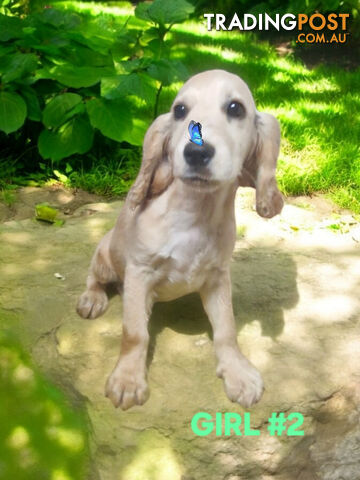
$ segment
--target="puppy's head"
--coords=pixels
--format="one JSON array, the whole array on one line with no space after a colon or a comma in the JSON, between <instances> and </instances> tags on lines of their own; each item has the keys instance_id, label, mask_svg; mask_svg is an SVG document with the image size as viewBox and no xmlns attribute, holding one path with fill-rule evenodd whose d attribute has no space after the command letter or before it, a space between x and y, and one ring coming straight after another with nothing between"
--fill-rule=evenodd
<instances>
[{"instance_id":1,"label":"puppy's head","mask_svg":"<svg viewBox=\"0 0 360 480\"><path fill-rule=\"evenodd\" d=\"M235 75L221 70L211 70L196 75L188 80L181 89L175 99L169 113L160 116L150 127L145 137L142 167L129 196L135 206L146 198L161 193L176 177L194 191L213 191L225 184L231 184L238 181L240 185L248 185L257 188L257 210L260 215L270 217L280 212L282 205L282 198L276 187L275 171L280 139L280 130L275 117L257 112L251 93L245 82ZM190 141L188 129L191 120L201 123L203 144L198 145Z\"/></svg>"},{"instance_id":2,"label":"puppy's head","mask_svg":"<svg viewBox=\"0 0 360 480\"><path fill-rule=\"evenodd\" d=\"M203 188L215 187L225 182L233 182L237 177L246 158L253 147L256 134L255 118L256 112L255 105L250 91L245 83L237 76L220 70L213 70L196 75L186 82L178 94L171 108L173 125L171 137L169 141L169 152L173 162L173 173L189 185L203 186ZM188 125L191 120L201 123L202 131L203 145L199 146L189 141Z\"/></svg>"}]
</instances>

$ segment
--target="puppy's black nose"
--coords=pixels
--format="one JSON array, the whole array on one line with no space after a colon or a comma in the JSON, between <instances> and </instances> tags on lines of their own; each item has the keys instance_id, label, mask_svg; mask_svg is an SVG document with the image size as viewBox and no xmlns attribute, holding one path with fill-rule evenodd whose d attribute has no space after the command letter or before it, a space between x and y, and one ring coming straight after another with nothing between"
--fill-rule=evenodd
<instances>
[{"instance_id":1,"label":"puppy's black nose","mask_svg":"<svg viewBox=\"0 0 360 480\"><path fill-rule=\"evenodd\" d=\"M189 142L186 146L184 150L184 154L185 160L189 166L194 167L201 167L205 166L209 163L215 152L215 148L211 145L207 143L205 143L201 146L191 142Z\"/></svg>"}]
</instances>

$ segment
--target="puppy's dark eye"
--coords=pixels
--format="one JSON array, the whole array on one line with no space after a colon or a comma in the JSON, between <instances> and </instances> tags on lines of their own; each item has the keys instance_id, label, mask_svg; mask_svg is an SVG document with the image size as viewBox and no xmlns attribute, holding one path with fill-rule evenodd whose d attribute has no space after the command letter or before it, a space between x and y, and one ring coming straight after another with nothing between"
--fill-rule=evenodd
<instances>
[{"instance_id":1,"label":"puppy's dark eye","mask_svg":"<svg viewBox=\"0 0 360 480\"><path fill-rule=\"evenodd\" d=\"M175 119L184 119L187 114L187 110L186 106L182 104L179 104L174 107L174 113Z\"/></svg>"},{"instance_id":2,"label":"puppy's dark eye","mask_svg":"<svg viewBox=\"0 0 360 480\"><path fill-rule=\"evenodd\" d=\"M246 112L244 107L240 102L236 101L231 101L228 106L227 109L227 114L231 117L236 118L240 118L244 117Z\"/></svg>"}]
</instances>

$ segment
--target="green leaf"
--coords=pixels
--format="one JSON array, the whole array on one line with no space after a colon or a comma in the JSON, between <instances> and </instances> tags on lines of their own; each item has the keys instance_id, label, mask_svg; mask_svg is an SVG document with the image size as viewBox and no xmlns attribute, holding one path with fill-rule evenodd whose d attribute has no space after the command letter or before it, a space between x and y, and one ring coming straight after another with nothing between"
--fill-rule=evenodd
<instances>
[{"instance_id":1,"label":"green leaf","mask_svg":"<svg viewBox=\"0 0 360 480\"><path fill-rule=\"evenodd\" d=\"M52 127L56 128L63 124L67 120L70 118L67 115L74 107L82 101L82 97L80 95L73 93L64 93L53 98L46 106L43 112L43 122L45 126L49 128Z\"/></svg>"},{"instance_id":2,"label":"green leaf","mask_svg":"<svg viewBox=\"0 0 360 480\"><path fill-rule=\"evenodd\" d=\"M158 80L165 86L171 85L174 82L178 80L183 80L187 77L188 73L185 65L177 61L173 61L165 59L158 60L160 61L155 61L148 67L147 71L150 76Z\"/></svg>"},{"instance_id":3,"label":"green leaf","mask_svg":"<svg viewBox=\"0 0 360 480\"><path fill-rule=\"evenodd\" d=\"M143 143L144 138L146 131L149 126L150 122L143 120L139 118L134 118L133 120L133 124L132 128L129 132L125 132L124 136L124 140L129 143L136 146L141 146Z\"/></svg>"},{"instance_id":4,"label":"green leaf","mask_svg":"<svg viewBox=\"0 0 360 480\"><path fill-rule=\"evenodd\" d=\"M135 16L140 19L148 22L152 22L152 19L149 14L148 11L151 4L151 2L149 2L143 1L145 2L140 2L135 9Z\"/></svg>"},{"instance_id":5,"label":"green leaf","mask_svg":"<svg viewBox=\"0 0 360 480\"><path fill-rule=\"evenodd\" d=\"M146 29L142 35L139 40L141 45L144 46L148 45L152 40L158 40L159 38L159 31L156 27L153 27Z\"/></svg>"},{"instance_id":6,"label":"green leaf","mask_svg":"<svg viewBox=\"0 0 360 480\"><path fill-rule=\"evenodd\" d=\"M0 44L0 57L6 55L10 53L15 55L16 51L13 44Z\"/></svg>"},{"instance_id":7,"label":"green leaf","mask_svg":"<svg viewBox=\"0 0 360 480\"><path fill-rule=\"evenodd\" d=\"M70 174L73 170L72 166L68 163L66 163L65 173L66 172L68 174Z\"/></svg>"},{"instance_id":8,"label":"green leaf","mask_svg":"<svg viewBox=\"0 0 360 480\"><path fill-rule=\"evenodd\" d=\"M111 46L113 45L114 39L112 31L108 32L99 26L96 29L95 25L87 24L81 29L76 29L78 31L68 32L66 36L69 40L74 41L78 44L83 45L98 53L103 55L107 55Z\"/></svg>"},{"instance_id":9,"label":"green leaf","mask_svg":"<svg viewBox=\"0 0 360 480\"><path fill-rule=\"evenodd\" d=\"M116 74L137 73L143 71L150 65L151 61L151 59L143 57L144 58L138 58L131 60L123 61L117 64L116 67Z\"/></svg>"},{"instance_id":10,"label":"green leaf","mask_svg":"<svg viewBox=\"0 0 360 480\"><path fill-rule=\"evenodd\" d=\"M144 56L149 56L151 59L156 58L160 58L163 56L162 53L164 46L164 42L159 38L155 38L149 42L146 49L145 48Z\"/></svg>"},{"instance_id":11,"label":"green leaf","mask_svg":"<svg viewBox=\"0 0 360 480\"><path fill-rule=\"evenodd\" d=\"M65 30L73 29L77 27L81 24L82 20L80 16L75 13L62 10L58 10L55 8L50 8L44 10L38 17L40 21L51 25L58 28Z\"/></svg>"},{"instance_id":12,"label":"green leaf","mask_svg":"<svg viewBox=\"0 0 360 480\"><path fill-rule=\"evenodd\" d=\"M54 174L61 182L66 183L66 182L68 179L68 177L57 170L55 168L53 171Z\"/></svg>"},{"instance_id":13,"label":"green leaf","mask_svg":"<svg viewBox=\"0 0 360 480\"><path fill-rule=\"evenodd\" d=\"M157 89L154 80L148 75L141 73L132 73L128 75L120 75L113 77L104 78L101 82L101 95L107 99L122 98L128 95L134 95L141 98L148 103L150 103L154 101Z\"/></svg>"},{"instance_id":14,"label":"green leaf","mask_svg":"<svg viewBox=\"0 0 360 480\"><path fill-rule=\"evenodd\" d=\"M66 49L64 53L66 57L68 63L73 64L77 66L98 67L108 67L112 65L112 61L111 57L108 53L104 55L90 48L81 45L76 43L76 48L74 48L74 43L70 48Z\"/></svg>"},{"instance_id":15,"label":"green leaf","mask_svg":"<svg viewBox=\"0 0 360 480\"><path fill-rule=\"evenodd\" d=\"M0 41L7 41L11 39L18 38L22 37L22 31L23 21L17 17L13 16L7 16L0 14Z\"/></svg>"},{"instance_id":16,"label":"green leaf","mask_svg":"<svg viewBox=\"0 0 360 480\"><path fill-rule=\"evenodd\" d=\"M128 103L121 100L115 100L97 99L97 98L87 102L87 109L92 126L99 129L103 135L120 142L124 140L126 135L131 131L132 125L132 117L130 107Z\"/></svg>"},{"instance_id":17,"label":"green leaf","mask_svg":"<svg viewBox=\"0 0 360 480\"><path fill-rule=\"evenodd\" d=\"M27 113L27 109L25 101L23 100L21 96L15 93L5 92L0 92L0 130L4 131L7 134L15 131L19 129L23 124L25 120Z\"/></svg>"},{"instance_id":18,"label":"green leaf","mask_svg":"<svg viewBox=\"0 0 360 480\"><path fill-rule=\"evenodd\" d=\"M36 219L50 223L54 223L59 211L51 207L46 203L42 203L40 204L35 205L35 211Z\"/></svg>"},{"instance_id":19,"label":"green leaf","mask_svg":"<svg viewBox=\"0 0 360 480\"><path fill-rule=\"evenodd\" d=\"M135 15L139 18L146 21L152 21L161 25L179 23L184 21L194 12L195 8L194 6L185 0L155 0L151 3L144 2L139 4L135 10Z\"/></svg>"},{"instance_id":20,"label":"green leaf","mask_svg":"<svg viewBox=\"0 0 360 480\"><path fill-rule=\"evenodd\" d=\"M39 152L44 159L50 158L53 161L57 161L67 157L76 153L81 154L85 153L91 148L93 141L93 130L87 118L83 116L73 118L63 125L56 131L43 130L39 137L38 144Z\"/></svg>"},{"instance_id":21,"label":"green leaf","mask_svg":"<svg viewBox=\"0 0 360 480\"><path fill-rule=\"evenodd\" d=\"M112 57L116 62L120 62L125 58L129 58L136 52L137 46L137 33L136 35L131 31L127 31L123 33L117 34L115 42L111 46L111 51Z\"/></svg>"},{"instance_id":22,"label":"green leaf","mask_svg":"<svg viewBox=\"0 0 360 480\"><path fill-rule=\"evenodd\" d=\"M30 87L26 87L24 86L21 91L21 95L25 100L27 107L27 114L29 119L35 121L41 121L42 115L40 106L38 98L34 89Z\"/></svg>"},{"instance_id":23,"label":"green leaf","mask_svg":"<svg viewBox=\"0 0 360 480\"><path fill-rule=\"evenodd\" d=\"M2 78L2 83L8 83L20 78L28 74L33 71L37 68L38 60L37 56L33 54L27 54L17 53L11 56L5 57L6 62L0 62L0 68L3 73Z\"/></svg>"},{"instance_id":24,"label":"green leaf","mask_svg":"<svg viewBox=\"0 0 360 480\"><path fill-rule=\"evenodd\" d=\"M194 6L185 0L155 0L149 8L149 14L151 18L160 24L168 24L179 23L184 21L194 12L195 8Z\"/></svg>"},{"instance_id":25,"label":"green leaf","mask_svg":"<svg viewBox=\"0 0 360 480\"><path fill-rule=\"evenodd\" d=\"M56 80L66 86L75 88L88 87L97 84L103 76L111 75L114 69L94 67L80 67L68 64L68 65L55 66L49 69L45 68L37 71L37 78L46 79L51 79Z\"/></svg>"}]
</instances>

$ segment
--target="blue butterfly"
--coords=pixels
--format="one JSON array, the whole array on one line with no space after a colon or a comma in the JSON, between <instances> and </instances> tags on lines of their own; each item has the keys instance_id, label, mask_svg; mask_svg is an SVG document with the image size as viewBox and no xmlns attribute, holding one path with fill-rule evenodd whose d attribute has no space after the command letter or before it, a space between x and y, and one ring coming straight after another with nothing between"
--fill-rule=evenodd
<instances>
[{"instance_id":1,"label":"blue butterfly","mask_svg":"<svg viewBox=\"0 0 360 480\"><path fill-rule=\"evenodd\" d=\"M190 137L190 141L198 145L202 146L204 142L202 138L201 125L200 123L196 123L194 120L190 121L189 126L188 128Z\"/></svg>"}]
</instances>

